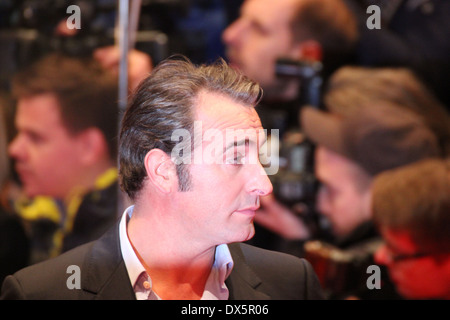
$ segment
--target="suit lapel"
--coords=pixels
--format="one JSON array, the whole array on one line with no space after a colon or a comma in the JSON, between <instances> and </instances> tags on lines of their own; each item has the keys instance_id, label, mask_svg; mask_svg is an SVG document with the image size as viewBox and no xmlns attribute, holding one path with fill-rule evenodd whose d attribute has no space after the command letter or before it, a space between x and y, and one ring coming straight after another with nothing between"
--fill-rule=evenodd
<instances>
[{"instance_id":1,"label":"suit lapel","mask_svg":"<svg viewBox=\"0 0 450 320\"><path fill-rule=\"evenodd\" d=\"M135 299L135 295L129 279L128 275L121 253L119 239L118 222L116 225L97 241L93 245L92 249L88 252L82 269L82 289L86 292L96 295L95 299L110 299L119 300L123 299L128 300Z\"/></svg>"},{"instance_id":2,"label":"suit lapel","mask_svg":"<svg viewBox=\"0 0 450 320\"><path fill-rule=\"evenodd\" d=\"M229 290L229 300L266 300L271 298L266 294L256 289L262 284L261 279L256 275L247 263L244 255L238 243L228 245L233 259L234 265L232 272L225 282Z\"/></svg>"}]
</instances>

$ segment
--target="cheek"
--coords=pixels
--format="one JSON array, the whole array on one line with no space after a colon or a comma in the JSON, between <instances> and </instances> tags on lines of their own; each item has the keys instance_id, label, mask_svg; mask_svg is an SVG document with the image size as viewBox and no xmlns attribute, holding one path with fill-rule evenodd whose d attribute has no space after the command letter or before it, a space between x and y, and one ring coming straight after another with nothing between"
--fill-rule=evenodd
<instances>
[{"instance_id":1,"label":"cheek","mask_svg":"<svg viewBox=\"0 0 450 320\"><path fill-rule=\"evenodd\" d=\"M414 283L419 287L426 287L425 283L426 284L433 283L440 277L436 276L439 274L434 266L426 259L418 260L405 261L402 263L393 264L389 271L398 279L405 283L408 283L411 287Z\"/></svg>"},{"instance_id":2,"label":"cheek","mask_svg":"<svg viewBox=\"0 0 450 320\"><path fill-rule=\"evenodd\" d=\"M39 174L45 178L45 176L52 180L62 184L73 183L79 175L84 173L84 169L81 164L81 151L77 148L77 144L71 141L63 140L57 140L54 144L50 145L40 153L39 159L37 160L39 167L35 169L39 171Z\"/></svg>"},{"instance_id":3,"label":"cheek","mask_svg":"<svg viewBox=\"0 0 450 320\"><path fill-rule=\"evenodd\" d=\"M360 217L362 214L362 210L363 196L351 188L343 189L340 193L336 198L336 207L340 215L356 218Z\"/></svg>"},{"instance_id":4,"label":"cheek","mask_svg":"<svg viewBox=\"0 0 450 320\"><path fill-rule=\"evenodd\" d=\"M273 47L273 44L263 40L258 41L254 41L253 43L249 43L245 51L245 56L246 64L252 68L254 72L270 74L274 73L274 68L275 62L278 56L277 49Z\"/></svg>"},{"instance_id":5,"label":"cheek","mask_svg":"<svg viewBox=\"0 0 450 320\"><path fill-rule=\"evenodd\" d=\"M28 151L28 158L29 164L34 172L35 175L51 175L61 167L65 164L60 157L61 152L57 150L58 149L48 143L47 145L41 145L37 146L33 145L29 146Z\"/></svg>"},{"instance_id":6,"label":"cheek","mask_svg":"<svg viewBox=\"0 0 450 320\"><path fill-rule=\"evenodd\" d=\"M274 70L273 61L264 55L256 56L258 55L249 55L247 61L243 67L243 72L248 76L256 81L258 81L262 86L266 86L270 84L270 80L273 76ZM264 68L261 68L261 65L264 65Z\"/></svg>"},{"instance_id":7,"label":"cheek","mask_svg":"<svg viewBox=\"0 0 450 320\"><path fill-rule=\"evenodd\" d=\"M207 209L219 211L233 211L239 203L244 189L241 179L237 176L230 173L234 169L227 165L214 165L213 170L207 169L200 173L201 175L194 179L193 190L203 202L203 206ZM191 173L195 175L195 171Z\"/></svg>"},{"instance_id":8,"label":"cheek","mask_svg":"<svg viewBox=\"0 0 450 320\"><path fill-rule=\"evenodd\" d=\"M399 292L406 297L413 298L420 296L424 289L430 286L429 278L424 271L417 267L395 265L391 265L388 270L390 276L393 280Z\"/></svg>"},{"instance_id":9,"label":"cheek","mask_svg":"<svg viewBox=\"0 0 450 320\"><path fill-rule=\"evenodd\" d=\"M337 232L344 235L352 230L356 227L361 223L361 211L358 200L348 195L344 192L336 197L330 202L330 207L328 213L329 218L334 223Z\"/></svg>"},{"instance_id":10,"label":"cheek","mask_svg":"<svg viewBox=\"0 0 450 320\"><path fill-rule=\"evenodd\" d=\"M213 198L210 200L215 201L212 199L219 199L215 205L218 206L225 206L230 203L232 203L238 200L240 195L243 190L243 187L237 179L233 180L234 179L224 179L221 181L217 181L217 183L213 183L209 185L205 193L209 192Z\"/></svg>"},{"instance_id":11,"label":"cheek","mask_svg":"<svg viewBox=\"0 0 450 320\"><path fill-rule=\"evenodd\" d=\"M73 165L78 162L80 155L76 150L75 145L70 142L62 141L48 146L42 149L37 156L41 167L46 168L50 170L58 171L73 170Z\"/></svg>"}]
</instances>

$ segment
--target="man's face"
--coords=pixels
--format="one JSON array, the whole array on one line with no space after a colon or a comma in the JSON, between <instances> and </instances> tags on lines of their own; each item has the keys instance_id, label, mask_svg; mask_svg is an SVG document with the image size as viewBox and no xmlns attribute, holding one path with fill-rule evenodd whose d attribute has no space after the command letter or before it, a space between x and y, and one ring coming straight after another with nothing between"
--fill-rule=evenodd
<instances>
[{"instance_id":1,"label":"man's face","mask_svg":"<svg viewBox=\"0 0 450 320\"><path fill-rule=\"evenodd\" d=\"M390 277L394 283L399 293L404 297L410 299L446 299L450 298L450 257L449 253L438 256L423 252L417 247L408 233L404 231L393 230L386 228L382 228L381 233L385 241L385 245L381 246L375 254L375 261L379 264L386 265L388 269ZM421 256L413 256L419 253L425 254Z\"/></svg>"},{"instance_id":2,"label":"man's face","mask_svg":"<svg viewBox=\"0 0 450 320\"><path fill-rule=\"evenodd\" d=\"M74 185L80 169L80 150L77 137L70 134L62 124L59 108L59 104L55 96L51 94L43 94L31 97L19 99L16 119L17 135L9 147L10 156L15 159L15 164L26 194L31 197L38 195L46 195L58 198L64 198Z\"/></svg>"},{"instance_id":3,"label":"man's face","mask_svg":"<svg viewBox=\"0 0 450 320\"><path fill-rule=\"evenodd\" d=\"M297 0L246 0L242 5L240 17L224 31L222 39L227 47L227 55L231 64L239 69L249 77L260 83L265 90L271 89L275 84L275 72L276 60L279 58L296 58L293 44L292 33L290 27L290 22L295 11Z\"/></svg>"},{"instance_id":4,"label":"man's face","mask_svg":"<svg viewBox=\"0 0 450 320\"><path fill-rule=\"evenodd\" d=\"M361 169L353 162L323 147L318 147L316 154L316 174L321 183L318 195L317 204L318 209L329 221L332 227L333 233L339 237L346 236L362 223L370 219L370 188L363 190L358 185L356 180Z\"/></svg>"},{"instance_id":5,"label":"man's face","mask_svg":"<svg viewBox=\"0 0 450 320\"><path fill-rule=\"evenodd\" d=\"M191 180L191 187L189 191L178 193L179 199L184 211L179 215L185 230L196 235L203 244L214 245L249 240L254 234L253 218L259 206L259 197L272 193L272 185L258 159L259 148L264 143L265 137L261 138L258 134L262 128L258 115L253 107L244 106L224 96L211 93L202 92L199 96L197 103L195 124L202 126L203 138L200 144L196 145L194 152L201 150L203 157L201 162L197 157L188 167ZM237 129L242 129L248 133L254 132L254 135L240 135ZM239 134L231 139L226 136L231 137L233 132Z\"/></svg>"}]
</instances>

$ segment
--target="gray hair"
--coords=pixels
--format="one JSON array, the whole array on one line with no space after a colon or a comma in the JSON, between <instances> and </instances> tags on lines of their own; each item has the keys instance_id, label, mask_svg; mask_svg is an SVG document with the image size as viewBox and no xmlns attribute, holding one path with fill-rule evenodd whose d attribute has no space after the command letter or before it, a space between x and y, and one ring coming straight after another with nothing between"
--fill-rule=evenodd
<instances>
[{"instance_id":1,"label":"gray hair","mask_svg":"<svg viewBox=\"0 0 450 320\"><path fill-rule=\"evenodd\" d=\"M177 142L171 140L172 134L176 129L187 129L192 135L193 131L195 101L200 91L222 94L244 105L255 106L262 97L262 90L259 85L227 65L223 59L219 59L214 64L195 66L184 56L174 56L160 63L144 81L143 80L133 95L122 120L119 149L119 171L120 185L131 199L135 199L142 187L146 174L144 163L145 155L154 148L160 149L170 155ZM178 164L177 169L180 191L185 191L189 189L189 174L184 164Z\"/></svg>"}]
</instances>

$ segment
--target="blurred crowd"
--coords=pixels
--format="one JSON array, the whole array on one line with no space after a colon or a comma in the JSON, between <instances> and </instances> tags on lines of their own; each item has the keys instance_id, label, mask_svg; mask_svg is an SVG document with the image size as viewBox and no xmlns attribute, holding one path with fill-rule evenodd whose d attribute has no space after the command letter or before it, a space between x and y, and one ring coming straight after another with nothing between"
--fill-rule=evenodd
<instances>
[{"instance_id":1,"label":"blurred crowd","mask_svg":"<svg viewBox=\"0 0 450 320\"><path fill-rule=\"evenodd\" d=\"M279 130L278 145L278 172L270 176L275 192L261 199L261 206L255 217L256 233L249 244L306 258L313 266L329 299L450 299L450 2L445 0L182 0L152 1L142 1L135 40L128 52L128 93L132 92L160 61L174 54L183 54L196 63L209 63L221 57L262 86L264 94L257 110L264 128ZM117 176L117 138L121 116L118 106L120 49L117 45L117 1L2 1L0 12L0 281L21 268L53 257L82 244L96 239L118 219L128 199L120 191ZM74 4L81 8L81 29L66 29L67 7ZM381 285L376 288L368 286L368 266L379 266ZM368 18L379 21L379 28L368 28ZM366 9L376 4L380 14Z\"/></svg>"}]
</instances>

